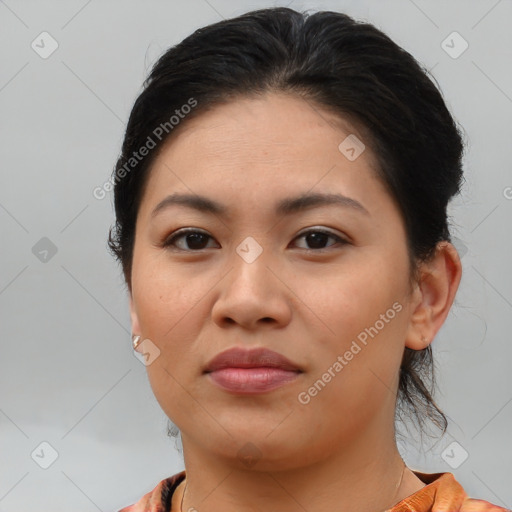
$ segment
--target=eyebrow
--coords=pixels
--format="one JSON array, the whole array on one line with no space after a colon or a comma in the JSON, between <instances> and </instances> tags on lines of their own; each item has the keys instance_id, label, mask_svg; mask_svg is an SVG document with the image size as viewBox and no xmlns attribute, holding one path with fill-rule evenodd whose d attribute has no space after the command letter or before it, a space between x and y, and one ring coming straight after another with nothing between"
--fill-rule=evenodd
<instances>
[{"instance_id":1,"label":"eyebrow","mask_svg":"<svg viewBox=\"0 0 512 512\"><path fill-rule=\"evenodd\" d=\"M352 209L366 215L370 215L368 211L361 203L354 199L340 194L310 193L306 193L299 196L290 198L285 198L277 203L274 211L276 215L288 215L321 206L334 205ZM185 194L175 193L166 197L156 206L152 212L151 217L155 217L160 212L172 206L177 205L194 209L201 212L210 213L221 216L225 216L228 212L227 207L219 203L204 196L193 194Z\"/></svg>"}]
</instances>

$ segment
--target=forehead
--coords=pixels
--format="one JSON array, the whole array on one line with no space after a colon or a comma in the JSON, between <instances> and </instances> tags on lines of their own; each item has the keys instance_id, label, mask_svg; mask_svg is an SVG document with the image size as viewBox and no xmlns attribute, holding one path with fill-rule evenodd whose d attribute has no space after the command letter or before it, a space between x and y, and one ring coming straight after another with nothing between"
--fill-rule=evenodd
<instances>
[{"instance_id":1,"label":"forehead","mask_svg":"<svg viewBox=\"0 0 512 512\"><path fill-rule=\"evenodd\" d=\"M165 195L178 191L208 195L229 194L233 200L246 201L252 199L257 202L276 196L288 196L293 192L337 192L359 197L363 203L373 199L386 191L375 174L377 161L369 146L365 131L352 120L341 118L311 102L300 97L281 94L267 94L259 97L242 98L223 104L201 113L184 123L176 133L166 141L152 167L145 195L153 205ZM349 159L343 151L353 138L365 145L363 151L354 159Z\"/></svg>"},{"instance_id":2,"label":"forehead","mask_svg":"<svg viewBox=\"0 0 512 512\"><path fill-rule=\"evenodd\" d=\"M347 136L352 135L363 141L369 137L369 132L357 119L347 114L340 116L308 99L294 94L270 93L236 98L201 112L200 105L197 107L200 113L189 121L185 118L175 136L170 137L164 146L172 146L179 141L180 146L195 144L200 139L202 144L194 149L203 153L214 152L218 155L223 148L229 151L244 149L248 152L259 153L263 144L269 147L263 148L264 154L269 154L273 149L277 154L280 148L292 148L302 156L313 153L323 152L329 145L331 154L339 154L338 146ZM365 160L374 162L374 155L368 150Z\"/></svg>"}]
</instances>

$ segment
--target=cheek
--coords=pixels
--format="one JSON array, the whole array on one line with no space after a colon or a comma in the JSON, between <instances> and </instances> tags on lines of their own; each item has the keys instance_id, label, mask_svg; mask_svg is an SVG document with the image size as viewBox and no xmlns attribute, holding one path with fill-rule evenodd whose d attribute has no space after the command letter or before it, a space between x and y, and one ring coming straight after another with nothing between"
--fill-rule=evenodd
<instances>
[{"instance_id":1,"label":"cheek","mask_svg":"<svg viewBox=\"0 0 512 512\"><path fill-rule=\"evenodd\" d=\"M191 279L176 269L156 262L144 262L140 260L132 279L132 289L142 336L149 339L158 347L159 355L146 369L154 393L161 406L167 413L186 404L179 404L184 395L180 384L189 388L200 368L199 363L203 363L197 342L204 323L209 314L207 300L203 300L212 286L207 279Z\"/></svg>"},{"instance_id":2,"label":"cheek","mask_svg":"<svg viewBox=\"0 0 512 512\"><path fill-rule=\"evenodd\" d=\"M391 303L385 293L379 297L374 294L371 305L365 305L361 295L351 303L345 303L346 309L338 311L337 323L333 315L332 320L337 336L324 339L324 350L316 351L317 355L312 372L301 390L301 400L298 409L305 423L314 424L312 428L318 436L328 441L339 438L342 429L341 438L350 439L358 434L363 426L381 414L391 416L394 411L400 364L403 352L403 341L405 321L405 308L396 301ZM376 313L381 310L385 320Z\"/></svg>"},{"instance_id":3,"label":"cheek","mask_svg":"<svg viewBox=\"0 0 512 512\"><path fill-rule=\"evenodd\" d=\"M395 276L404 276L403 270L399 273L391 272L391 259L385 259L374 254L370 256L368 251L367 256L358 258L358 263L350 266L350 270L331 274L330 278L325 280L326 285L315 290L315 279L311 277L303 280L304 292L311 302L311 306L329 329L328 334L316 339L318 349L314 373L311 377L311 383L322 380L317 386L323 390L319 393L333 407L343 407L353 411L368 410L384 399L394 397L404 347L404 341L407 324L406 306L404 302L406 281ZM329 383L322 389L324 380ZM328 370L337 376L332 378Z\"/></svg>"},{"instance_id":4,"label":"cheek","mask_svg":"<svg viewBox=\"0 0 512 512\"><path fill-rule=\"evenodd\" d=\"M394 271L393 254L386 258L376 252L374 247L367 250L354 251L335 272L331 268L326 276L310 274L301 278L301 295L305 298L305 302L330 330L332 337L346 341L359 335L364 339L366 329L371 329L377 322L377 330L382 332L382 337L386 337L390 331L403 328L405 285L404 271Z\"/></svg>"},{"instance_id":5,"label":"cheek","mask_svg":"<svg viewBox=\"0 0 512 512\"><path fill-rule=\"evenodd\" d=\"M152 337L161 342L173 335L180 323L188 316L193 313L194 308L205 296L209 288L207 280L194 278L186 269L182 269L178 264L171 265L162 258L148 258L144 260L141 258L132 279L133 285L133 293L136 303L141 329L146 337Z\"/></svg>"},{"instance_id":6,"label":"cheek","mask_svg":"<svg viewBox=\"0 0 512 512\"><path fill-rule=\"evenodd\" d=\"M198 386L200 382L201 366L204 362L204 355L199 352L201 346L197 342L201 337L204 324L209 315L210 307L204 295L212 286L205 286L204 279L201 285L180 286L175 279L167 281L160 278L154 282L146 281L145 291L141 293L138 305L140 323L142 332L157 345L160 351L159 357L146 368L152 390L163 411L182 429L187 430L187 418L201 418L206 421L201 402L190 397L201 396L201 390Z\"/></svg>"}]
</instances>

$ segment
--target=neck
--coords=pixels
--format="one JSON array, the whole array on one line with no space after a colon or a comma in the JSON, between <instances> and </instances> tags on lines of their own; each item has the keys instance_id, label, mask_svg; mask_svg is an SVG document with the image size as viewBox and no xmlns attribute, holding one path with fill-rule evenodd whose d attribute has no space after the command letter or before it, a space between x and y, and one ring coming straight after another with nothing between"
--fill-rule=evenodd
<instances>
[{"instance_id":1,"label":"neck","mask_svg":"<svg viewBox=\"0 0 512 512\"><path fill-rule=\"evenodd\" d=\"M183 445L187 475L185 484L176 495L177 509L184 511L206 509L210 512L253 512L257 510L272 509L284 512L295 512L300 509L315 512L330 510L350 510L354 512L383 512L426 485L405 467L393 437L386 443L382 442L382 432L376 434L370 443L371 431L364 435L336 451L329 450L330 455L307 464L299 463L305 459L304 454L298 454L297 460L287 468L258 470L261 460L251 468L241 468L238 460L224 460L217 454L213 455L202 452L183 437Z\"/></svg>"}]
</instances>

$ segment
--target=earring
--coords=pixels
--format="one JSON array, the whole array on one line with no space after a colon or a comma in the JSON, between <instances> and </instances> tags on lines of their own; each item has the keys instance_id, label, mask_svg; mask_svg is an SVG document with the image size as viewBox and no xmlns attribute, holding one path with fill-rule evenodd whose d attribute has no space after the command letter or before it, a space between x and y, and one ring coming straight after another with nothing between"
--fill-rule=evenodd
<instances>
[{"instance_id":1,"label":"earring","mask_svg":"<svg viewBox=\"0 0 512 512\"><path fill-rule=\"evenodd\" d=\"M428 341L426 337L424 336L423 335L421 339L422 341L422 342L426 343Z\"/></svg>"},{"instance_id":2,"label":"earring","mask_svg":"<svg viewBox=\"0 0 512 512\"><path fill-rule=\"evenodd\" d=\"M141 337L140 335L136 335L132 337L132 339L133 349L136 350L139 345L141 341Z\"/></svg>"}]
</instances>

